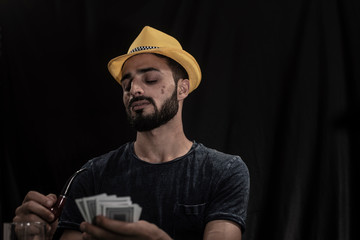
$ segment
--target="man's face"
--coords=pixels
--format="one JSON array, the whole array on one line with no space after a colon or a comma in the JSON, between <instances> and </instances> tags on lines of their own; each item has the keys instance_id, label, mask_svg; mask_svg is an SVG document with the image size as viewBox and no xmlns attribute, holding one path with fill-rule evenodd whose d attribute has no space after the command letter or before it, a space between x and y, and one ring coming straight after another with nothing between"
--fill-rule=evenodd
<instances>
[{"instance_id":1,"label":"man's face","mask_svg":"<svg viewBox=\"0 0 360 240\"><path fill-rule=\"evenodd\" d=\"M139 54L130 58L125 62L122 73L123 100L130 124L138 131L148 131L156 128L166 123L174 117L178 111L177 91L171 70L167 64L166 60L151 54Z\"/></svg>"}]
</instances>

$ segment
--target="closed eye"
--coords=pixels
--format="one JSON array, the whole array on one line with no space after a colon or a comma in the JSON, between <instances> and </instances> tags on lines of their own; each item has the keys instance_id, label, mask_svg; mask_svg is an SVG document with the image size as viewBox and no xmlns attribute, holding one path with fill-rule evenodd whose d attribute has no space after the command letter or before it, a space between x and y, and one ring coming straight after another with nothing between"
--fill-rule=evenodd
<instances>
[{"instance_id":1,"label":"closed eye","mask_svg":"<svg viewBox=\"0 0 360 240\"><path fill-rule=\"evenodd\" d=\"M125 83L125 80L122 84L124 91L126 92L130 91L131 87L131 80L127 81Z\"/></svg>"},{"instance_id":2,"label":"closed eye","mask_svg":"<svg viewBox=\"0 0 360 240\"><path fill-rule=\"evenodd\" d=\"M146 83L151 84L153 84L157 82L157 80L146 80Z\"/></svg>"}]
</instances>

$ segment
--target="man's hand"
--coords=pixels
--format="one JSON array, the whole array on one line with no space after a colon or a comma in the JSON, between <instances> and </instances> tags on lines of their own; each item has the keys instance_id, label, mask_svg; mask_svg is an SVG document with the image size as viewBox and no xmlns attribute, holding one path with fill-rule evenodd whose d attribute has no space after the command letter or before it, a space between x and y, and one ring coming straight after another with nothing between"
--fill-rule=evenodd
<instances>
[{"instance_id":1,"label":"man's hand","mask_svg":"<svg viewBox=\"0 0 360 240\"><path fill-rule=\"evenodd\" d=\"M133 239L142 240L169 240L171 239L169 235L155 225L145 221L140 221L132 223L125 222L114 220L101 216L97 216L95 220L95 225L85 222L81 223L80 228L83 233L83 239L89 240L94 239L102 240L100 239L113 240Z\"/></svg>"},{"instance_id":2,"label":"man's hand","mask_svg":"<svg viewBox=\"0 0 360 240\"><path fill-rule=\"evenodd\" d=\"M54 221L55 216L51 212L49 209L56 203L57 198L55 194L50 194L46 196L40 193L33 191L29 191L25 197L22 204L16 209L15 213L15 217L13 218L13 222L41 222L46 223L47 235L47 239L51 239L56 229L57 225L57 221Z\"/></svg>"}]
</instances>

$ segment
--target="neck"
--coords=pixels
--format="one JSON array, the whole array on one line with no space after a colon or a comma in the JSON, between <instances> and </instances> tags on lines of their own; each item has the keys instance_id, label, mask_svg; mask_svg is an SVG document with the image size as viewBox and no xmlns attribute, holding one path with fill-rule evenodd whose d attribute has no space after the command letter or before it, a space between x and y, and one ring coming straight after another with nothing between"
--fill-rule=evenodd
<instances>
[{"instance_id":1,"label":"neck","mask_svg":"<svg viewBox=\"0 0 360 240\"><path fill-rule=\"evenodd\" d=\"M167 162L184 155L189 151L192 145L192 142L188 140L184 133L181 118L175 116L174 118L167 123L153 130L145 132L138 132L134 147L136 155L141 159L148 162L155 163Z\"/></svg>"}]
</instances>

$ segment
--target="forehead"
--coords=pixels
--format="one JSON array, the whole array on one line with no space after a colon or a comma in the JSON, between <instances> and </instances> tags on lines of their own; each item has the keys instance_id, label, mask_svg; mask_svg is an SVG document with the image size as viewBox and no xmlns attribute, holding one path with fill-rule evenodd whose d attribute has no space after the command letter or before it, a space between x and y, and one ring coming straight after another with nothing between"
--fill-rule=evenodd
<instances>
[{"instance_id":1,"label":"forehead","mask_svg":"<svg viewBox=\"0 0 360 240\"><path fill-rule=\"evenodd\" d=\"M122 72L122 76L123 75L130 72L135 71L139 69L152 67L161 70L166 71L170 71L170 67L168 65L166 60L153 54L145 53L141 54L138 54L133 56L126 60L123 66Z\"/></svg>"}]
</instances>

